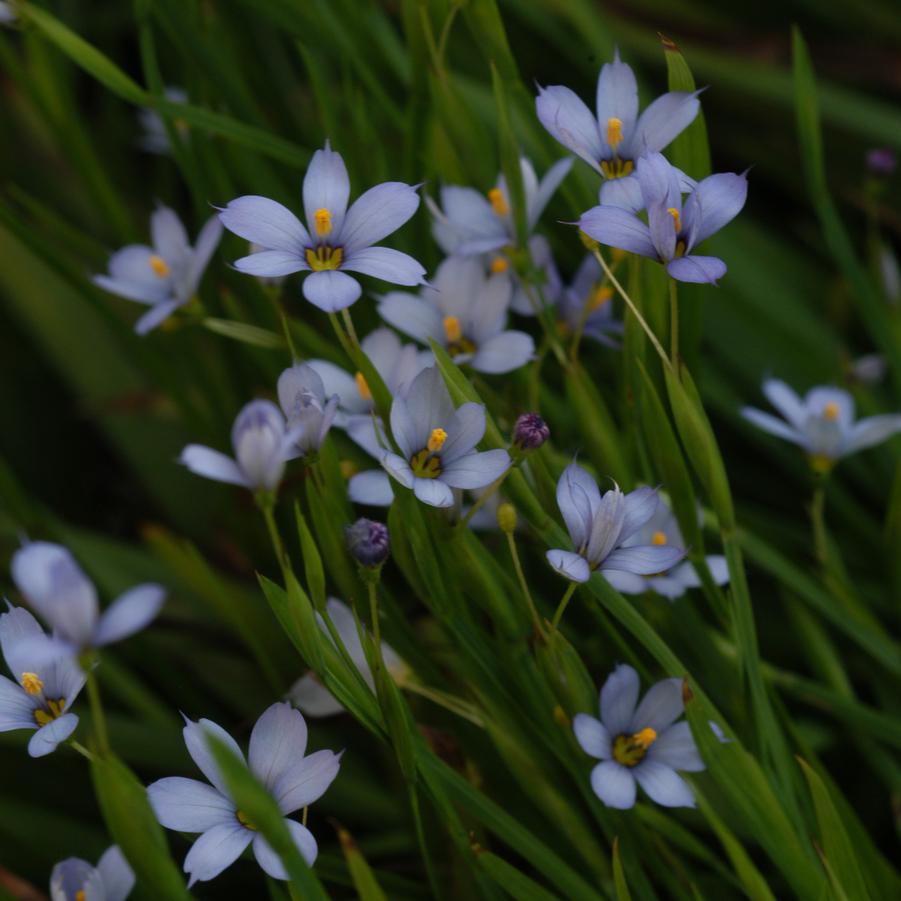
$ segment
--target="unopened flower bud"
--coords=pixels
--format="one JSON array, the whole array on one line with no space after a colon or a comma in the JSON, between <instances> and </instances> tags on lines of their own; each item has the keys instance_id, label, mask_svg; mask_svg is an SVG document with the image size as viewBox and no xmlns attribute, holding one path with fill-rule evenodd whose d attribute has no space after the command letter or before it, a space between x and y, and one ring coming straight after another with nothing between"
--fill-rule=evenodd
<instances>
[{"instance_id":1,"label":"unopened flower bud","mask_svg":"<svg viewBox=\"0 0 901 901\"><path fill-rule=\"evenodd\" d=\"M499 528L504 532L510 534L514 532L517 524L517 516L516 511L512 504L506 502L499 505L496 515Z\"/></svg>"},{"instance_id":2,"label":"unopened flower bud","mask_svg":"<svg viewBox=\"0 0 901 901\"><path fill-rule=\"evenodd\" d=\"M389 531L385 524L364 518L360 518L352 525L345 527L344 532L347 547L352 557L363 567L372 568L380 566L387 559L390 549Z\"/></svg>"},{"instance_id":3,"label":"unopened flower bud","mask_svg":"<svg viewBox=\"0 0 901 901\"><path fill-rule=\"evenodd\" d=\"M897 164L897 157L891 150L883 148L875 148L868 151L866 155L866 162L868 170L874 175L882 177L890 176L895 171Z\"/></svg>"},{"instance_id":4,"label":"unopened flower bud","mask_svg":"<svg viewBox=\"0 0 901 901\"><path fill-rule=\"evenodd\" d=\"M550 436L550 429L542 418L537 413L526 413L519 416L515 424L513 439L514 445L524 450L534 450L541 447Z\"/></svg>"}]
</instances>

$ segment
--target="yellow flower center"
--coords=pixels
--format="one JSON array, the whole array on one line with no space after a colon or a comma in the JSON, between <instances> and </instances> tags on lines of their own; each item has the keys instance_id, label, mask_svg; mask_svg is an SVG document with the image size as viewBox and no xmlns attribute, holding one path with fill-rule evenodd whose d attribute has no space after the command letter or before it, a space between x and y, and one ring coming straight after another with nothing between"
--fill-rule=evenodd
<instances>
[{"instance_id":1,"label":"yellow flower center","mask_svg":"<svg viewBox=\"0 0 901 901\"><path fill-rule=\"evenodd\" d=\"M491 204L494 211L499 217L503 217L509 213L509 207L503 192L500 188L495 187L488 191L487 196Z\"/></svg>"},{"instance_id":2,"label":"yellow flower center","mask_svg":"<svg viewBox=\"0 0 901 901\"><path fill-rule=\"evenodd\" d=\"M492 273L502 273L508 271L509 267L509 263L503 257L497 257L490 263L490 269Z\"/></svg>"},{"instance_id":3,"label":"yellow flower center","mask_svg":"<svg viewBox=\"0 0 901 901\"><path fill-rule=\"evenodd\" d=\"M826 420L834 421L838 418L840 410L839 405L835 402L830 402L825 405L823 413Z\"/></svg>"},{"instance_id":4,"label":"yellow flower center","mask_svg":"<svg viewBox=\"0 0 901 901\"><path fill-rule=\"evenodd\" d=\"M634 169L634 164L632 160L625 160L615 156L612 160L601 160L600 164L603 175L609 179L617 179L630 175Z\"/></svg>"},{"instance_id":5,"label":"yellow flower center","mask_svg":"<svg viewBox=\"0 0 901 901\"><path fill-rule=\"evenodd\" d=\"M614 151L623 140L622 120L616 117L610 117L607 121L607 142Z\"/></svg>"},{"instance_id":6,"label":"yellow flower center","mask_svg":"<svg viewBox=\"0 0 901 901\"><path fill-rule=\"evenodd\" d=\"M825 455L818 454L808 456L809 464L814 472L820 475L824 475L830 472L835 464L835 460Z\"/></svg>"},{"instance_id":7,"label":"yellow flower center","mask_svg":"<svg viewBox=\"0 0 901 901\"><path fill-rule=\"evenodd\" d=\"M357 389L362 399L367 400L367 401L372 399L372 393L365 378L361 372L357 371L354 377Z\"/></svg>"},{"instance_id":8,"label":"yellow flower center","mask_svg":"<svg viewBox=\"0 0 901 901\"><path fill-rule=\"evenodd\" d=\"M160 278L164 278L170 274L170 266L159 256L154 254L149 257L149 264L155 275Z\"/></svg>"},{"instance_id":9,"label":"yellow flower center","mask_svg":"<svg viewBox=\"0 0 901 901\"><path fill-rule=\"evenodd\" d=\"M651 728L646 728L632 735L619 735L613 742L613 755L615 760L626 767L634 767L643 760L648 749L658 737L655 730Z\"/></svg>"},{"instance_id":10,"label":"yellow flower center","mask_svg":"<svg viewBox=\"0 0 901 901\"><path fill-rule=\"evenodd\" d=\"M667 537L665 533L661 531L654 531L652 538L652 544L659 546L667 544Z\"/></svg>"},{"instance_id":11,"label":"yellow flower center","mask_svg":"<svg viewBox=\"0 0 901 901\"><path fill-rule=\"evenodd\" d=\"M312 248L306 248L306 260L312 271L316 271L335 270L339 268L343 259L343 249L339 247L332 248L326 245L322 245L314 249Z\"/></svg>"},{"instance_id":12,"label":"yellow flower center","mask_svg":"<svg viewBox=\"0 0 901 901\"><path fill-rule=\"evenodd\" d=\"M460 323L459 318L455 316L446 316L443 320L444 331L448 341L453 342L458 342L462 336L462 329Z\"/></svg>"},{"instance_id":13,"label":"yellow flower center","mask_svg":"<svg viewBox=\"0 0 901 901\"><path fill-rule=\"evenodd\" d=\"M317 236L322 237L327 236L332 230L332 221L330 211L326 208L320 208L315 211L313 216L314 222L314 228Z\"/></svg>"},{"instance_id":14,"label":"yellow flower center","mask_svg":"<svg viewBox=\"0 0 901 901\"><path fill-rule=\"evenodd\" d=\"M86 893L84 889L81 889L76 892L75 897L75 901L86 901Z\"/></svg>"},{"instance_id":15,"label":"yellow flower center","mask_svg":"<svg viewBox=\"0 0 901 901\"><path fill-rule=\"evenodd\" d=\"M587 308L590 313L599 309L611 299L613 295L613 291L611 287L607 286L598 286L592 291L587 304Z\"/></svg>"},{"instance_id":16,"label":"yellow flower center","mask_svg":"<svg viewBox=\"0 0 901 901\"><path fill-rule=\"evenodd\" d=\"M37 695L42 692L44 683L35 672L24 672L21 676L20 683L23 689L30 695Z\"/></svg>"},{"instance_id":17,"label":"yellow flower center","mask_svg":"<svg viewBox=\"0 0 901 901\"><path fill-rule=\"evenodd\" d=\"M432 479L437 478L442 472L440 457L435 455L443 448L448 436L443 428L436 428L431 431L426 447L412 456L410 460L411 469L416 477Z\"/></svg>"},{"instance_id":18,"label":"yellow flower center","mask_svg":"<svg viewBox=\"0 0 901 901\"><path fill-rule=\"evenodd\" d=\"M348 480L359 471L358 466L352 461L344 458L339 464L342 478Z\"/></svg>"},{"instance_id":19,"label":"yellow flower center","mask_svg":"<svg viewBox=\"0 0 901 901\"><path fill-rule=\"evenodd\" d=\"M34 718L38 726L42 727L63 715L64 709L65 699L61 698L56 700L45 700L46 709L40 707L34 711Z\"/></svg>"},{"instance_id":20,"label":"yellow flower center","mask_svg":"<svg viewBox=\"0 0 901 901\"><path fill-rule=\"evenodd\" d=\"M431 431L431 433L427 443L427 448L430 452L435 453L441 450L445 443L448 436L446 431L441 428L436 428Z\"/></svg>"},{"instance_id":21,"label":"yellow flower center","mask_svg":"<svg viewBox=\"0 0 901 901\"><path fill-rule=\"evenodd\" d=\"M678 210L674 207L669 207L667 211L673 220L675 232L678 233L682 230L680 214Z\"/></svg>"},{"instance_id":22,"label":"yellow flower center","mask_svg":"<svg viewBox=\"0 0 901 901\"><path fill-rule=\"evenodd\" d=\"M239 823L246 828L252 831L257 831L257 827L255 825L242 810L236 810L236 817Z\"/></svg>"}]
</instances>

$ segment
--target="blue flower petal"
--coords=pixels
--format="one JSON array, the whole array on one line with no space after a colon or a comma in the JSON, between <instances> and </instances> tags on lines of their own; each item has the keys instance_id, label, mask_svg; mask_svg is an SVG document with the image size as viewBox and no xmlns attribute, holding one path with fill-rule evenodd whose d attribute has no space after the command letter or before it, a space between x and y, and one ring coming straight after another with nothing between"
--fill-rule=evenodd
<instances>
[{"instance_id":1,"label":"blue flower petal","mask_svg":"<svg viewBox=\"0 0 901 901\"><path fill-rule=\"evenodd\" d=\"M361 295L361 286L355 279L342 272L335 270L327 270L312 273L305 278L303 284L303 294L305 298L317 307L328 313L336 312L353 304Z\"/></svg>"}]
</instances>

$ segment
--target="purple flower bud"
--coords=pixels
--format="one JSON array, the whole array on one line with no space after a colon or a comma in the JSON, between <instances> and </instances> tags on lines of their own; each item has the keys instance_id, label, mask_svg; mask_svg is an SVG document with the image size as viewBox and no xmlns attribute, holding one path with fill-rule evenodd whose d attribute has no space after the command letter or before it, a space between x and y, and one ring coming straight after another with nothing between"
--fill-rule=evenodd
<instances>
[{"instance_id":1,"label":"purple flower bud","mask_svg":"<svg viewBox=\"0 0 901 901\"><path fill-rule=\"evenodd\" d=\"M388 558L390 547L390 541L388 528L385 524L364 518L360 518L352 525L345 527L344 531L346 544L351 555L363 567L378 567Z\"/></svg>"},{"instance_id":2,"label":"purple flower bud","mask_svg":"<svg viewBox=\"0 0 901 901\"><path fill-rule=\"evenodd\" d=\"M897 157L891 150L884 148L875 148L868 151L866 155L866 161L867 167L872 174L885 177L890 176L896 168L897 164Z\"/></svg>"},{"instance_id":3,"label":"purple flower bud","mask_svg":"<svg viewBox=\"0 0 901 901\"><path fill-rule=\"evenodd\" d=\"M541 447L550 436L550 429L542 418L537 413L526 413L519 416L515 424L513 440L515 445L524 450L534 450Z\"/></svg>"}]
</instances>

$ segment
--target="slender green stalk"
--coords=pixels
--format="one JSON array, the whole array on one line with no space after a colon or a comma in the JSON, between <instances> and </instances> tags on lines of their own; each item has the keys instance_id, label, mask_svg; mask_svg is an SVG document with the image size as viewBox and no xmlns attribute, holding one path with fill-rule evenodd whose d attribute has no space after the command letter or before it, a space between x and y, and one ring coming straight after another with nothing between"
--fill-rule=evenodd
<instances>
[{"instance_id":1,"label":"slender green stalk","mask_svg":"<svg viewBox=\"0 0 901 901\"><path fill-rule=\"evenodd\" d=\"M669 278L669 285L670 311L670 334L671 362L674 369L678 372L679 364L679 318L678 295L677 283L675 279Z\"/></svg>"},{"instance_id":2,"label":"slender green stalk","mask_svg":"<svg viewBox=\"0 0 901 901\"><path fill-rule=\"evenodd\" d=\"M546 634L532 597L521 565L515 540L512 531L505 533L512 560L518 581L530 611L536 631L542 636Z\"/></svg>"},{"instance_id":3,"label":"slender green stalk","mask_svg":"<svg viewBox=\"0 0 901 901\"><path fill-rule=\"evenodd\" d=\"M349 359L353 362L355 357L353 349L345 333L338 316L334 313L328 313L329 320L341 346Z\"/></svg>"},{"instance_id":4,"label":"slender green stalk","mask_svg":"<svg viewBox=\"0 0 901 901\"><path fill-rule=\"evenodd\" d=\"M257 497L257 504L263 515L271 541L273 549L280 567L284 572L288 565L287 556L274 514L274 500L270 493L259 493Z\"/></svg>"},{"instance_id":5,"label":"slender green stalk","mask_svg":"<svg viewBox=\"0 0 901 901\"><path fill-rule=\"evenodd\" d=\"M551 632L556 631L569 602L578 585L575 581L570 583L559 604L553 618L551 625Z\"/></svg>"},{"instance_id":6,"label":"slender green stalk","mask_svg":"<svg viewBox=\"0 0 901 901\"><path fill-rule=\"evenodd\" d=\"M410 681L403 683L402 687L406 690L425 698L481 728L485 727L484 722L472 705L455 696L419 683Z\"/></svg>"},{"instance_id":7,"label":"slender green stalk","mask_svg":"<svg viewBox=\"0 0 901 901\"><path fill-rule=\"evenodd\" d=\"M344 308L341 312L342 316L351 345L354 350L358 352L362 352L360 343L358 339L349 308ZM356 355L352 354L352 358Z\"/></svg>"},{"instance_id":8,"label":"slender green stalk","mask_svg":"<svg viewBox=\"0 0 901 901\"><path fill-rule=\"evenodd\" d=\"M815 486L810 507L810 513L813 532L815 554L819 563L825 567L828 561L828 541L825 524L825 480L819 479Z\"/></svg>"},{"instance_id":9,"label":"slender green stalk","mask_svg":"<svg viewBox=\"0 0 901 901\"><path fill-rule=\"evenodd\" d=\"M510 466L507 470L492 483L485 490L477 499L473 505L461 521L457 524L457 528L465 528L475 514L490 498L500 487L509 474L515 468L515 464Z\"/></svg>"},{"instance_id":10,"label":"slender green stalk","mask_svg":"<svg viewBox=\"0 0 901 901\"><path fill-rule=\"evenodd\" d=\"M96 742L101 756L106 756L110 751L110 746L106 722L95 672L92 668L87 671L86 685L92 717L92 721Z\"/></svg>"},{"instance_id":11,"label":"slender green stalk","mask_svg":"<svg viewBox=\"0 0 901 901\"><path fill-rule=\"evenodd\" d=\"M604 259L599 250L595 249L593 253L607 276L643 329L666 367L671 367L670 360L657 337L644 318L627 292L616 278Z\"/></svg>"},{"instance_id":12,"label":"slender green stalk","mask_svg":"<svg viewBox=\"0 0 901 901\"><path fill-rule=\"evenodd\" d=\"M93 762L96 759L94 754L82 744L74 740L70 740L68 743L71 748L89 761Z\"/></svg>"}]
</instances>

